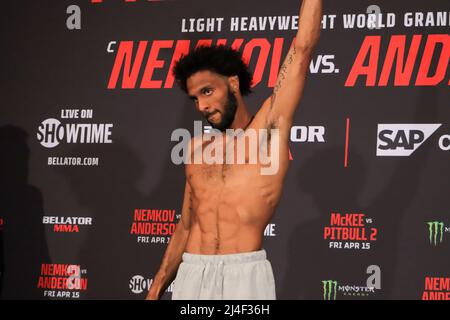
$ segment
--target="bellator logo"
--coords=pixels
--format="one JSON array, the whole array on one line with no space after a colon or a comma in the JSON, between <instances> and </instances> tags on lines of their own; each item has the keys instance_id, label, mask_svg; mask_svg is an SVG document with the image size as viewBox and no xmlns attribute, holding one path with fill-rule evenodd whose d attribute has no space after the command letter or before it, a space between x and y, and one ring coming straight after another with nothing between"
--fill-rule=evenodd
<instances>
[{"instance_id":1,"label":"bellator logo","mask_svg":"<svg viewBox=\"0 0 450 320\"><path fill-rule=\"evenodd\" d=\"M78 233L80 226L88 226L92 225L92 217L68 217L48 216L44 216L42 221L44 225L53 225L53 231L56 233Z\"/></svg>"}]
</instances>

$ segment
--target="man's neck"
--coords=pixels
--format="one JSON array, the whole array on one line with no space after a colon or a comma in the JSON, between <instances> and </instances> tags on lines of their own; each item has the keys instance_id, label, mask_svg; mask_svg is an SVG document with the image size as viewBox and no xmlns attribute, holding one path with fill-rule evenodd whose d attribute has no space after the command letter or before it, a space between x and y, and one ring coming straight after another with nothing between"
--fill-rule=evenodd
<instances>
[{"instance_id":1,"label":"man's neck","mask_svg":"<svg viewBox=\"0 0 450 320\"><path fill-rule=\"evenodd\" d=\"M236 111L235 119L234 120L230 127L230 129L244 129L248 126L252 119L252 115L248 111L245 105L246 104L241 103L238 107Z\"/></svg>"}]
</instances>

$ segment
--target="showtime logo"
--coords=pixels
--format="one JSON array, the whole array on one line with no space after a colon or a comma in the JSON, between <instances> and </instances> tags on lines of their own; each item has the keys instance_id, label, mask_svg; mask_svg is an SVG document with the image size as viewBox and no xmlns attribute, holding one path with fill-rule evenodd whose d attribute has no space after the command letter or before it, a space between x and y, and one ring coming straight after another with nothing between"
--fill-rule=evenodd
<instances>
[{"instance_id":1,"label":"showtime logo","mask_svg":"<svg viewBox=\"0 0 450 320\"><path fill-rule=\"evenodd\" d=\"M3 218L0 218L0 232L2 230L4 225L4 221Z\"/></svg>"},{"instance_id":2,"label":"showtime logo","mask_svg":"<svg viewBox=\"0 0 450 320\"><path fill-rule=\"evenodd\" d=\"M68 123L64 124L56 118L48 118L39 125L37 135L37 139L41 145L47 148L53 148L57 146L63 141L70 144L108 144L113 142L111 138L112 132L113 124L109 123ZM61 119L93 119L93 110L89 109L65 109L61 111Z\"/></svg>"},{"instance_id":3,"label":"showtime logo","mask_svg":"<svg viewBox=\"0 0 450 320\"><path fill-rule=\"evenodd\" d=\"M153 279L147 279L140 275L135 275L130 279L129 283L129 287L130 291L134 294L140 294L144 292L147 292L151 286L153 281ZM172 282L165 292L172 292L173 290L173 285L174 283Z\"/></svg>"},{"instance_id":4,"label":"showtime logo","mask_svg":"<svg viewBox=\"0 0 450 320\"><path fill-rule=\"evenodd\" d=\"M92 217L69 217L47 216L43 216L43 221L42 219L44 225L53 225L53 231L57 233L79 233L79 226L85 226L92 225Z\"/></svg>"},{"instance_id":5,"label":"showtime logo","mask_svg":"<svg viewBox=\"0 0 450 320\"><path fill-rule=\"evenodd\" d=\"M376 156L409 156L419 148L442 124L378 124L377 137L377 145ZM450 150L450 134L445 134L440 137L438 143L441 150L446 151Z\"/></svg>"},{"instance_id":6,"label":"showtime logo","mask_svg":"<svg viewBox=\"0 0 450 320\"><path fill-rule=\"evenodd\" d=\"M265 229L263 234L264 234L265 237L275 237L277 236L275 228L276 228L276 224L268 224Z\"/></svg>"},{"instance_id":7,"label":"showtime logo","mask_svg":"<svg viewBox=\"0 0 450 320\"><path fill-rule=\"evenodd\" d=\"M136 294L140 294L145 291L148 291L151 285L152 281L151 279L145 279L143 276L139 275L135 275L130 279L129 283L129 287L132 293Z\"/></svg>"}]
</instances>

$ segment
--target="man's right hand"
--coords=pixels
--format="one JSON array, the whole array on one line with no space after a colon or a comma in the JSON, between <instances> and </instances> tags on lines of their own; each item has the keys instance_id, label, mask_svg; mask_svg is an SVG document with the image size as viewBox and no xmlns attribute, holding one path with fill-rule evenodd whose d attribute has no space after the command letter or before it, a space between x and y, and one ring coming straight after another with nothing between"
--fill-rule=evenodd
<instances>
[{"instance_id":1,"label":"man's right hand","mask_svg":"<svg viewBox=\"0 0 450 320\"><path fill-rule=\"evenodd\" d=\"M160 267L153 280L145 300L159 300L167 288L175 278L177 273L178 268L182 261L182 256L185 250L190 231L190 201L191 193L189 183L186 181L182 212L180 220L177 225L164 254L163 260Z\"/></svg>"},{"instance_id":2,"label":"man's right hand","mask_svg":"<svg viewBox=\"0 0 450 320\"><path fill-rule=\"evenodd\" d=\"M154 292L150 289L148 292L147 296L146 296L145 300L159 300L160 298L158 294Z\"/></svg>"}]
</instances>

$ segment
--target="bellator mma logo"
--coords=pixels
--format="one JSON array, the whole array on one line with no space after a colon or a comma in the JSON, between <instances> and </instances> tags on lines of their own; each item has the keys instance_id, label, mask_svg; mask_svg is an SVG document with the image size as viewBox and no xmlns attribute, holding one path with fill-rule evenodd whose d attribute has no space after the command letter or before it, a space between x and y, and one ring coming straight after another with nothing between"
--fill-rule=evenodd
<instances>
[{"instance_id":1,"label":"bellator mma logo","mask_svg":"<svg viewBox=\"0 0 450 320\"><path fill-rule=\"evenodd\" d=\"M41 274L38 280L37 289L44 289L43 297L58 298L71 298L76 299L80 298L80 292L87 290L88 279L86 278L87 270L85 269L81 269L80 265L66 264L42 264L41 269Z\"/></svg>"},{"instance_id":2,"label":"bellator mma logo","mask_svg":"<svg viewBox=\"0 0 450 320\"><path fill-rule=\"evenodd\" d=\"M57 119L53 118L45 119L38 128L37 138L41 145L47 148L53 148L57 146L63 141L69 144L81 143L82 144L108 144L113 142L111 138L112 132L113 124L109 123L63 123ZM61 119L93 119L93 109L63 109L61 112Z\"/></svg>"},{"instance_id":3,"label":"bellator mma logo","mask_svg":"<svg viewBox=\"0 0 450 320\"><path fill-rule=\"evenodd\" d=\"M329 241L329 248L340 249L371 250L371 242L375 242L377 239L378 229L371 226L374 219L366 217L364 213L349 213L343 214L336 212L331 212L330 226L325 226L323 238Z\"/></svg>"},{"instance_id":4,"label":"bellator mma logo","mask_svg":"<svg viewBox=\"0 0 450 320\"><path fill-rule=\"evenodd\" d=\"M130 232L131 235L137 235L137 243L153 243L168 244L172 235L175 231L176 225L175 218L178 222L181 216L180 214L175 214L176 210L156 209L134 209L133 221Z\"/></svg>"},{"instance_id":5,"label":"bellator mma logo","mask_svg":"<svg viewBox=\"0 0 450 320\"><path fill-rule=\"evenodd\" d=\"M79 226L88 226L92 225L92 217L67 217L47 216L43 216L43 225L53 225L53 231L56 233L74 233L72 232L79 233Z\"/></svg>"}]
</instances>

